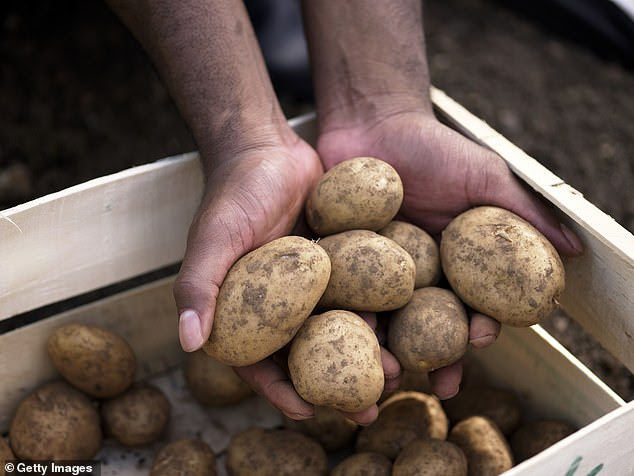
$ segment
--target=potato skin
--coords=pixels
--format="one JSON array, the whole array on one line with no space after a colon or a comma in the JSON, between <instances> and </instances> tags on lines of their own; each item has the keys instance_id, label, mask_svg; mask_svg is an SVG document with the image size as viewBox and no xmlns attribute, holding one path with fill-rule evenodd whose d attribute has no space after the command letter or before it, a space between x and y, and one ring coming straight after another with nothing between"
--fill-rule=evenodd
<instances>
[{"instance_id":1,"label":"potato skin","mask_svg":"<svg viewBox=\"0 0 634 476\"><path fill-rule=\"evenodd\" d=\"M212 333L203 348L210 356L227 365L234 366L246 366L262 360L287 344L293 337L303 322L311 313L326 288L330 274L330 261L323 248L304 238L296 236L286 236L270 242L240 258L231 268L220 288L217 300Z\"/></svg>"},{"instance_id":2,"label":"potato skin","mask_svg":"<svg viewBox=\"0 0 634 476\"><path fill-rule=\"evenodd\" d=\"M314 440L303 434L289 430L274 429L268 430L254 427L245 430L233 436L227 449L226 466L229 476L325 476L327 472L327 455L321 446Z\"/></svg>"},{"instance_id":3,"label":"potato skin","mask_svg":"<svg viewBox=\"0 0 634 476\"><path fill-rule=\"evenodd\" d=\"M469 341L469 322L465 309L458 297L451 291L435 287L428 287L415 290L411 299L405 306L393 312L388 324L388 348L396 357L404 369L415 372L427 372L454 363L465 354Z\"/></svg>"},{"instance_id":4,"label":"potato skin","mask_svg":"<svg viewBox=\"0 0 634 476\"><path fill-rule=\"evenodd\" d=\"M217 476L215 455L209 446L203 441L196 439L182 439L169 443L160 449L156 455L150 470L150 476L180 476L184 475L201 476Z\"/></svg>"},{"instance_id":5,"label":"potato skin","mask_svg":"<svg viewBox=\"0 0 634 476\"><path fill-rule=\"evenodd\" d=\"M284 416L284 424L285 428L305 434L316 440L327 452L338 451L352 445L358 430L358 424L344 416L342 413L332 408L320 406L315 406L315 413L313 418L305 420L293 420Z\"/></svg>"},{"instance_id":6,"label":"potato skin","mask_svg":"<svg viewBox=\"0 0 634 476\"><path fill-rule=\"evenodd\" d=\"M171 404L162 391L154 386L146 383L142 383L134 386L119 396L103 402L101 406L101 416L105 433L115 438L121 444L127 446L135 446L149 444L157 440L162 436L168 425L171 413Z\"/></svg>"},{"instance_id":7,"label":"potato skin","mask_svg":"<svg viewBox=\"0 0 634 476\"><path fill-rule=\"evenodd\" d=\"M187 355L184 367L185 382L190 393L200 404L209 406L234 404L253 394L252 389L234 372L233 368L222 363L209 356L203 350L198 350Z\"/></svg>"},{"instance_id":8,"label":"potato skin","mask_svg":"<svg viewBox=\"0 0 634 476\"><path fill-rule=\"evenodd\" d=\"M565 272L561 259L552 245L541 233L525 220L509 211L498 207L484 206L466 211L454 219L443 232L440 246L443 271L456 294L469 306L507 325L523 327L538 323L554 310L565 286Z\"/></svg>"},{"instance_id":9,"label":"potato skin","mask_svg":"<svg viewBox=\"0 0 634 476\"><path fill-rule=\"evenodd\" d=\"M432 395L414 391L399 391L388 398L380 404L378 418L368 426L362 427L358 435L355 447L357 452L366 451L380 453L393 460L408 443L418 438L429 438L446 439L448 432L449 422L438 398Z\"/></svg>"},{"instance_id":10,"label":"potato skin","mask_svg":"<svg viewBox=\"0 0 634 476\"><path fill-rule=\"evenodd\" d=\"M369 452L359 452L352 454L334 466L330 473L330 476L392 476L392 461L382 454Z\"/></svg>"},{"instance_id":11,"label":"potato skin","mask_svg":"<svg viewBox=\"0 0 634 476\"><path fill-rule=\"evenodd\" d=\"M379 342L373 331L361 317L351 312L343 310L333 310L322 314L309 317L292 341L288 358L288 364L291 381L299 395L307 401L316 405L329 407L348 412L356 412L367 409L378 401L384 389L384 376L381 362Z\"/></svg>"},{"instance_id":12,"label":"potato skin","mask_svg":"<svg viewBox=\"0 0 634 476\"><path fill-rule=\"evenodd\" d=\"M468 476L467 459L463 451L456 445L448 441L431 438L422 438L411 441L403 448L394 461L392 472L392 476Z\"/></svg>"},{"instance_id":13,"label":"potato skin","mask_svg":"<svg viewBox=\"0 0 634 476\"><path fill-rule=\"evenodd\" d=\"M9 437L11 447L16 457L23 460L88 460L93 458L101 446L102 437L98 412L90 399L80 391L63 381L55 381L41 386L20 402L10 426Z\"/></svg>"},{"instance_id":14,"label":"potato skin","mask_svg":"<svg viewBox=\"0 0 634 476\"><path fill-rule=\"evenodd\" d=\"M466 455L470 476L489 475L498 475L510 469L514 465L512 454L508 442L495 423L487 417L479 416L471 416L455 424L448 435L447 440L459 446Z\"/></svg>"},{"instance_id":15,"label":"potato skin","mask_svg":"<svg viewBox=\"0 0 634 476\"><path fill-rule=\"evenodd\" d=\"M416 270L415 285L416 289L424 287L436 285L440 280L442 273L439 247L432 237L424 230L410 223L396 220L393 220L385 227L378 231L378 233L396 242L411 255L414 261Z\"/></svg>"},{"instance_id":16,"label":"potato skin","mask_svg":"<svg viewBox=\"0 0 634 476\"><path fill-rule=\"evenodd\" d=\"M409 253L393 241L372 231L364 230L350 230L323 238L318 243L327 253L330 258L332 271L328 285L319 302L319 307L325 309L345 309L355 311L364 311L377 312L393 310L403 306L410 300L414 290L415 272L415 264Z\"/></svg>"},{"instance_id":17,"label":"potato skin","mask_svg":"<svg viewBox=\"0 0 634 476\"><path fill-rule=\"evenodd\" d=\"M114 333L103 328L78 324L69 324L56 329L49 337L47 344L48 354L55 369L72 385L90 396L97 398L111 398L122 393L134 382L136 371L136 358L134 352L125 339Z\"/></svg>"},{"instance_id":18,"label":"potato skin","mask_svg":"<svg viewBox=\"0 0 634 476\"><path fill-rule=\"evenodd\" d=\"M320 236L324 236L352 229L363 229L376 231L386 226L397 213L403 200L403 188L401 180L395 169L384 161L370 157L357 157L341 162L325 173L309 195L305 206L307 222L310 228Z\"/></svg>"},{"instance_id":19,"label":"potato skin","mask_svg":"<svg viewBox=\"0 0 634 476\"><path fill-rule=\"evenodd\" d=\"M7 461L16 460L15 456L5 438L0 436L0 476L5 476L6 473L4 468Z\"/></svg>"},{"instance_id":20,"label":"potato skin","mask_svg":"<svg viewBox=\"0 0 634 476\"><path fill-rule=\"evenodd\" d=\"M510 438L510 444L515 460L517 464L539 453L574 432L574 428L564 421L556 420L537 420L523 424L517 429Z\"/></svg>"}]
</instances>

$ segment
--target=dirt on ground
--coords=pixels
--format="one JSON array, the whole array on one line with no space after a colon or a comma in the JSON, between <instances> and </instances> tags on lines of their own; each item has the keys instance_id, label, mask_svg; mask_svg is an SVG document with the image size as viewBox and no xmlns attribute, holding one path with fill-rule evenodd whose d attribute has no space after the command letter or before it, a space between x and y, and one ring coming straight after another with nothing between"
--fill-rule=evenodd
<instances>
[{"instance_id":1,"label":"dirt on ground","mask_svg":"<svg viewBox=\"0 0 634 476\"><path fill-rule=\"evenodd\" d=\"M10 0L0 6L0 210L108 173L196 149L194 142L143 51L103 2L73 0L21 2ZM424 8L431 81L557 174L630 231L634 231L634 100L634 69L587 31L564 27L570 23L546 9L535 16L521 11L500 0L429 0ZM633 376L570 320L555 317L545 324L546 328L625 399L634 399ZM310 103L291 100L280 91L286 113L290 116L310 108Z\"/></svg>"}]
</instances>

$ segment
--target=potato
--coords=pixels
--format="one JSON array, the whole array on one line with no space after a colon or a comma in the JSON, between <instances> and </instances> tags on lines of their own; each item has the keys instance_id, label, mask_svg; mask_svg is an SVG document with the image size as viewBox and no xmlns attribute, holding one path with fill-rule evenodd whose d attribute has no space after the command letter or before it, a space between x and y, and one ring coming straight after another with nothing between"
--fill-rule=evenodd
<instances>
[{"instance_id":1,"label":"potato","mask_svg":"<svg viewBox=\"0 0 634 476\"><path fill-rule=\"evenodd\" d=\"M394 220L377 232L381 235L391 239L397 243L411 255L414 261L416 270L415 285L416 289L424 287L436 285L440 280L442 273L440 261L440 254L439 247L431 236L422 229L408 222Z\"/></svg>"},{"instance_id":2,"label":"potato","mask_svg":"<svg viewBox=\"0 0 634 476\"><path fill-rule=\"evenodd\" d=\"M522 425L514 432L510 439L511 448L516 462L519 463L537 454L561 440L574 432L574 428L564 421L556 420L536 420Z\"/></svg>"},{"instance_id":3,"label":"potato","mask_svg":"<svg viewBox=\"0 0 634 476\"><path fill-rule=\"evenodd\" d=\"M133 351L124 338L103 328L78 324L69 324L56 329L49 337L47 344L48 354L55 369L71 384L88 395L98 398L110 398L120 394L124 391L134 382L136 371L136 358Z\"/></svg>"},{"instance_id":4,"label":"potato","mask_svg":"<svg viewBox=\"0 0 634 476\"><path fill-rule=\"evenodd\" d=\"M401 247L393 241L372 231L362 230L352 230L329 236L320 240L318 244L327 252L331 262L331 276L324 293L319 302L320 309L345 309L355 311L367 311L376 312L392 310L403 306L409 301L414 291L415 265L410 255Z\"/></svg>"},{"instance_id":5,"label":"potato","mask_svg":"<svg viewBox=\"0 0 634 476\"><path fill-rule=\"evenodd\" d=\"M403 188L401 180L395 169L384 161L370 157L357 157L340 163L325 173L309 195L305 206L307 222L310 228L320 236L324 236L349 230L362 229L376 231L387 225L397 213L403 200Z\"/></svg>"},{"instance_id":6,"label":"potato","mask_svg":"<svg viewBox=\"0 0 634 476\"><path fill-rule=\"evenodd\" d=\"M483 206L466 211L454 219L443 232L440 246L442 267L449 282L456 293L466 304L506 325L521 327L537 324L554 310L564 289L565 273L561 259L549 241L529 223L511 212L497 207Z\"/></svg>"},{"instance_id":7,"label":"potato","mask_svg":"<svg viewBox=\"0 0 634 476\"><path fill-rule=\"evenodd\" d=\"M371 327L359 316L351 312L343 310L333 310L322 314L309 317L292 341L288 358L288 366L291 380L299 395L307 401L316 405L329 407L348 412L357 412L368 408L377 402L384 388L384 375L381 362L379 342Z\"/></svg>"},{"instance_id":8,"label":"potato","mask_svg":"<svg viewBox=\"0 0 634 476\"><path fill-rule=\"evenodd\" d=\"M121 395L112 399L104 401L101 406L101 416L105 433L115 438L121 445L131 446L146 445L158 440L163 434L169 422L171 411L171 406L169 401L160 389L147 383L142 383L132 387Z\"/></svg>"},{"instance_id":9,"label":"potato","mask_svg":"<svg viewBox=\"0 0 634 476\"><path fill-rule=\"evenodd\" d=\"M334 466L330 473L330 476L391 476L392 472L392 464L391 460L382 454L369 452L354 453L344 459Z\"/></svg>"},{"instance_id":10,"label":"potato","mask_svg":"<svg viewBox=\"0 0 634 476\"><path fill-rule=\"evenodd\" d=\"M6 440L0 435L0 476L5 476L5 462L15 460L16 458L14 454Z\"/></svg>"},{"instance_id":11,"label":"potato","mask_svg":"<svg viewBox=\"0 0 634 476\"><path fill-rule=\"evenodd\" d=\"M220 288L216 306L212 333L203 348L210 356L227 365L234 366L246 366L262 360L280 349L290 341L304 321L311 313L326 288L330 274L330 260L322 248L309 240L296 236L286 236L270 242L243 256L232 266Z\"/></svg>"},{"instance_id":12,"label":"potato","mask_svg":"<svg viewBox=\"0 0 634 476\"><path fill-rule=\"evenodd\" d=\"M326 476L328 464L326 452L316 441L305 435L291 430L275 429L268 430L254 427L243 431L233 436L227 449L226 466L229 476Z\"/></svg>"},{"instance_id":13,"label":"potato","mask_svg":"<svg viewBox=\"0 0 634 476\"><path fill-rule=\"evenodd\" d=\"M366 451L380 453L393 460L398 454L409 442L421 437L430 438L445 439L448 432L448 420L438 398L432 395L414 391L399 391L380 404L378 418L368 426L362 427L358 435L355 447L357 452Z\"/></svg>"},{"instance_id":14,"label":"potato","mask_svg":"<svg viewBox=\"0 0 634 476\"><path fill-rule=\"evenodd\" d=\"M342 450L352 444L356 436L358 429L358 424L347 418L337 410L328 407L316 406L314 417L306 420L294 420L284 416L284 424L285 428L303 433L313 438L328 452Z\"/></svg>"},{"instance_id":15,"label":"potato","mask_svg":"<svg viewBox=\"0 0 634 476\"><path fill-rule=\"evenodd\" d=\"M55 381L41 386L21 401L12 420L9 431L9 439L11 447L16 457L23 460L88 460L93 458L101 446L102 437L98 412L90 399L78 390L63 381Z\"/></svg>"},{"instance_id":16,"label":"potato","mask_svg":"<svg viewBox=\"0 0 634 476\"><path fill-rule=\"evenodd\" d=\"M183 439L171 442L161 448L155 457L150 470L150 476L181 476L185 475L198 476L216 476L216 459L215 455L209 446L204 442L198 439Z\"/></svg>"},{"instance_id":17,"label":"potato","mask_svg":"<svg viewBox=\"0 0 634 476\"><path fill-rule=\"evenodd\" d=\"M503 434L508 436L518 428L522 417L522 406L517 396L509 390L491 387L475 387L462 389L455 397L442 401L443 407L451 422L455 423L471 416L479 415L488 417L495 423Z\"/></svg>"},{"instance_id":18,"label":"potato","mask_svg":"<svg viewBox=\"0 0 634 476\"><path fill-rule=\"evenodd\" d=\"M411 299L405 306L393 312L388 325L388 348L396 357L404 369L415 372L427 372L454 363L464 355L469 343L469 321L463 305L454 293L445 289L434 287L415 289Z\"/></svg>"},{"instance_id":19,"label":"potato","mask_svg":"<svg viewBox=\"0 0 634 476\"><path fill-rule=\"evenodd\" d=\"M203 405L228 405L236 403L253 394L252 389L234 372L233 368L214 359L201 350L187 354L184 369L184 376L187 387L193 398Z\"/></svg>"},{"instance_id":20,"label":"potato","mask_svg":"<svg viewBox=\"0 0 634 476\"><path fill-rule=\"evenodd\" d=\"M411 441L403 448L394 461L392 472L392 476L467 476L468 472L466 455L458 446L448 441L431 438L422 438Z\"/></svg>"},{"instance_id":21,"label":"potato","mask_svg":"<svg viewBox=\"0 0 634 476\"><path fill-rule=\"evenodd\" d=\"M487 417L479 416L472 416L457 423L450 431L447 439L461 448L466 456L470 476L480 476L497 475L509 469L513 466L512 454L507 441L495 423Z\"/></svg>"}]
</instances>

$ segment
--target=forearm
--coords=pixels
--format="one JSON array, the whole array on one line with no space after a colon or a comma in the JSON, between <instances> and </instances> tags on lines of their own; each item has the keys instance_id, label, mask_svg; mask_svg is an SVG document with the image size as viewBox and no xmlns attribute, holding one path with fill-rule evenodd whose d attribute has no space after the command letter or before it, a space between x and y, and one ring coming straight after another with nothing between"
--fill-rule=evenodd
<instances>
[{"instance_id":1,"label":"forearm","mask_svg":"<svg viewBox=\"0 0 634 476\"><path fill-rule=\"evenodd\" d=\"M392 2L383 0L325 0L317 1L305 0L303 5L307 37L313 70L317 105L322 120L330 121L335 116L350 123L378 110L388 114L392 111L411 109L431 111L429 96L429 80L422 24L422 6L420 0L401 0Z\"/></svg>"},{"instance_id":2,"label":"forearm","mask_svg":"<svg viewBox=\"0 0 634 476\"><path fill-rule=\"evenodd\" d=\"M279 106L246 11L240 0L159 0L145 1L123 0L106 0L109 4L148 52L184 119L190 128L198 146L210 163L215 157L228 155L261 143L265 146L285 125L285 120ZM213 162L205 165L211 167Z\"/></svg>"}]
</instances>

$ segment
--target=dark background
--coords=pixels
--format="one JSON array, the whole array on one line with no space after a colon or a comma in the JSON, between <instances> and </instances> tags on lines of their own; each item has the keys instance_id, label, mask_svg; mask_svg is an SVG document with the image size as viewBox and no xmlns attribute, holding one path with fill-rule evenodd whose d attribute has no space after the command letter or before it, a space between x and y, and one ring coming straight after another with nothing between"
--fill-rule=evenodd
<instances>
[{"instance_id":1,"label":"dark background","mask_svg":"<svg viewBox=\"0 0 634 476\"><path fill-rule=\"evenodd\" d=\"M634 73L629 59L600 35L545 2L535 2L530 12L514 5L528 3L490 0L431 0L425 3L425 25L432 82L557 174L630 231L634 231ZM8 0L0 8L0 210L92 178L195 149L195 145L143 51L102 2L72 0L19 2ZM625 399L634 399L633 376L568 319L552 317L544 326ZM311 109L311 102L279 89L280 98L288 117Z\"/></svg>"}]
</instances>

